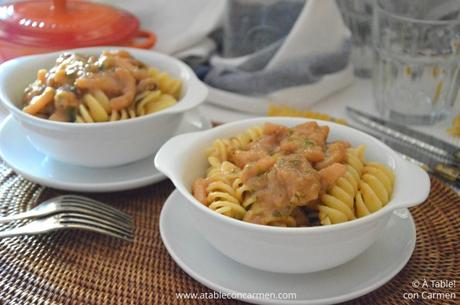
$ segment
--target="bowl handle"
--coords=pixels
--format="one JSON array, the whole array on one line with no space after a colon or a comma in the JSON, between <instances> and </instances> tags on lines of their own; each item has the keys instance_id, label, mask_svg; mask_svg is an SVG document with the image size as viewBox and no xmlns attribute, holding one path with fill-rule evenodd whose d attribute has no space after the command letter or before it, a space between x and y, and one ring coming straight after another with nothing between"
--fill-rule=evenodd
<instances>
[{"instance_id":1,"label":"bowl handle","mask_svg":"<svg viewBox=\"0 0 460 305\"><path fill-rule=\"evenodd\" d=\"M397 179L409 182L402 189L398 190L398 194L393 200L397 201L393 208L407 208L412 207L421 203L426 200L430 192L430 179L426 171L417 165L405 160L401 159L397 161L397 166L401 169L397 172L401 173Z\"/></svg>"},{"instance_id":2,"label":"bowl handle","mask_svg":"<svg viewBox=\"0 0 460 305\"><path fill-rule=\"evenodd\" d=\"M193 133L186 133L184 134L178 135L170 139L165 143L162 146L155 156L154 163L155 167L169 178L172 180L174 180L175 173L179 172L180 168L175 167L181 166L178 162L180 154L182 153L182 147L190 141L193 141Z\"/></svg>"},{"instance_id":3,"label":"bowl handle","mask_svg":"<svg viewBox=\"0 0 460 305\"><path fill-rule=\"evenodd\" d=\"M209 91L206 85L193 75L189 85L189 93L173 107L165 109L161 112L167 113L184 112L192 109L196 107L200 104L205 101L208 95Z\"/></svg>"}]
</instances>

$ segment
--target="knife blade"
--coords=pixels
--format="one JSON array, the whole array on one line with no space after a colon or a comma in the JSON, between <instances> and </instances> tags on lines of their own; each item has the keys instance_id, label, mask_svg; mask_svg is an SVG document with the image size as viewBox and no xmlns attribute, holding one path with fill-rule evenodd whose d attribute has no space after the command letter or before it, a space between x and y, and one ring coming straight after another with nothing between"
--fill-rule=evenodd
<instances>
[{"instance_id":1,"label":"knife blade","mask_svg":"<svg viewBox=\"0 0 460 305\"><path fill-rule=\"evenodd\" d=\"M416 131L395 123L387 121L369 114L368 114L347 106L346 110L352 119L359 123L364 125L369 128L377 131L391 138L395 138L419 149L419 151L425 151L444 159L449 163L460 163L460 150L455 146L432 136Z\"/></svg>"}]
</instances>

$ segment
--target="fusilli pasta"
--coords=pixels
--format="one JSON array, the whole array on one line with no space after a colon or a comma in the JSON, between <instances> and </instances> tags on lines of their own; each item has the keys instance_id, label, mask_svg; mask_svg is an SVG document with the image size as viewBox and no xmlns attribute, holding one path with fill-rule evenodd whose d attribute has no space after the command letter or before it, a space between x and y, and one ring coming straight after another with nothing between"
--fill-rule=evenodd
<instances>
[{"instance_id":1,"label":"fusilli pasta","mask_svg":"<svg viewBox=\"0 0 460 305\"><path fill-rule=\"evenodd\" d=\"M354 148L344 141L327 142L328 129L313 122L307 122L291 128L279 125L267 123L264 127L254 127L232 137L215 139L206 151L209 165L205 177L196 179L192 186L192 193L200 202L219 213L248 222L266 225L291 227L298 226L330 225L349 221L370 214L390 202L395 177L390 169L383 164L365 161L365 144Z\"/></svg>"},{"instance_id":2,"label":"fusilli pasta","mask_svg":"<svg viewBox=\"0 0 460 305\"><path fill-rule=\"evenodd\" d=\"M232 150L246 148L249 144L262 136L263 132L262 127L258 126L249 129L244 132L237 135L229 139L215 139L210 148L206 150L208 156L212 156L216 158L221 162L228 160L229 154Z\"/></svg>"},{"instance_id":3,"label":"fusilli pasta","mask_svg":"<svg viewBox=\"0 0 460 305\"><path fill-rule=\"evenodd\" d=\"M250 128L245 131L230 139L231 142L234 147L238 149L242 149L246 148L248 144L252 142L261 137L263 133L263 129L259 126L251 128Z\"/></svg>"},{"instance_id":4,"label":"fusilli pasta","mask_svg":"<svg viewBox=\"0 0 460 305\"><path fill-rule=\"evenodd\" d=\"M362 145L357 148L350 148L347 152L347 172L344 177L339 178L336 183L326 194L321 197L321 204L318 206L321 224L324 225L339 223L366 216L380 209L390 201L394 182L394 174L389 168L382 164L375 162L366 162L364 156L365 146Z\"/></svg>"},{"instance_id":5,"label":"fusilli pasta","mask_svg":"<svg viewBox=\"0 0 460 305\"><path fill-rule=\"evenodd\" d=\"M150 72L151 77L156 80L161 91L166 94L170 95L178 100L180 97L182 84L181 81L173 78L168 73L164 71L160 71L159 69L155 68L150 68L149 72Z\"/></svg>"},{"instance_id":6,"label":"fusilli pasta","mask_svg":"<svg viewBox=\"0 0 460 305\"><path fill-rule=\"evenodd\" d=\"M226 161L228 159L229 151L229 147L230 145L227 139L215 139L210 148L208 148L206 152L209 157L213 157L220 162Z\"/></svg>"},{"instance_id":7,"label":"fusilli pasta","mask_svg":"<svg viewBox=\"0 0 460 305\"><path fill-rule=\"evenodd\" d=\"M76 115L76 122L83 123L87 123L124 120L126 119L133 118L156 112L171 106L177 102L172 96L163 93L159 90L142 92L139 96L135 98L135 104L124 109L116 110L111 109L109 99L101 90L97 90L90 94L85 94L83 97L83 102L79 107L79 114Z\"/></svg>"},{"instance_id":8,"label":"fusilli pasta","mask_svg":"<svg viewBox=\"0 0 460 305\"><path fill-rule=\"evenodd\" d=\"M355 218L354 211L354 204L355 196L358 190L361 174L364 167L363 158L363 146L347 149L346 158L347 170L344 176L337 179L336 184L327 191L328 192L321 197L321 203L318 207L320 220L322 225L333 224L348 221Z\"/></svg>"},{"instance_id":9,"label":"fusilli pasta","mask_svg":"<svg viewBox=\"0 0 460 305\"><path fill-rule=\"evenodd\" d=\"M360 184L359 191L356 196L356 217L363 217L380 209L390 201L394 182L394 175L392 171L384 165L378 163L372 162L365 165L363 171L364 173L361 179Z\"/></svg>"},{"instance_id":10,"label":"fusilli pasta","mask_svg":"<svg viewBox=\"0 0 460 305\"><path fill-rule=\"evenodd\" d=\"M23 110L28 113L43 118L57 121L87 123L116 121L134 118L157 112L174 105L181 96L182 81L174 78L168 73L154 68L150 68L134 58L127 51L105 51L99 56L87 56L69 53L62 54L56 61L56 65L49 70L42 69L38 71L36 81L27 87L23 98L25 103Z\"/></svg>"},{"instance_id":11,"label":"fusilli pasta","mask_svg":"<svg viewBox=\"0 0 460 305\"><path fill-rule=\"evenodd\" d=\"M239 168L229 162L225 161L216 166L211 166L207 173L207 177L211 181L207 187L207 192L208 194L206 200L209 208L217 212L234 218L241 219L245 216L246 209L241 205L245 198L244 189L239 189L243 187L238 182L235 184L238 176ZM217 160L210 157L212 162ZM238 188L237 190L233 187L235 186Z\"/></svg>"},{"instance_id":12,"label":"fusilli pasta","mask_svg":"<svg viewBox=\"0 0 460 305\"><path fill-rule=\"evenodd\" d=\"M235 191L236 196L244 208L247 209L256 201L256 196L255 196L250 188L242 182L242 180L238 177L233 181L232 186Z\"/></svg>"}]
</instances>

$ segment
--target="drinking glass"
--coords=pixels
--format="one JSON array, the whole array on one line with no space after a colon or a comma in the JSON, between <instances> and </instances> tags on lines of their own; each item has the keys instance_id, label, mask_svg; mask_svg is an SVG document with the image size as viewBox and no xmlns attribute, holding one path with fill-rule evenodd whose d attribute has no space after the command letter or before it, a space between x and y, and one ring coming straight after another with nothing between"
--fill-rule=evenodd
<instances>
[{"instance_id":1,"label":"drinking glass","mask_svg":"<svg viewBox=\"0 0 460 305\"><path fill-rule=\"evenodd\" d=\"M351 62L353 63L355 75L359 77L368 78L372 75L373 58L372 49L372 31L371 31L373 7L375 0L335 0L341 12L344 22L351 32L352 36L351 38L353 46L351 53Z\"/></svg>"},{"instance_id":2,"label":"drinking glass","mask_svg":"<svg viewBox=\"0 0 460 305\"><path fill-rule=\"evenodd\" d=\"M377 0L374 10L373 27L373 35L374 58L373 81L374 93L377 110L386 118L402 124L432 124L449 114L458 95L460 84L460 1L456 0Z\"/></svg>"}]
</instances>

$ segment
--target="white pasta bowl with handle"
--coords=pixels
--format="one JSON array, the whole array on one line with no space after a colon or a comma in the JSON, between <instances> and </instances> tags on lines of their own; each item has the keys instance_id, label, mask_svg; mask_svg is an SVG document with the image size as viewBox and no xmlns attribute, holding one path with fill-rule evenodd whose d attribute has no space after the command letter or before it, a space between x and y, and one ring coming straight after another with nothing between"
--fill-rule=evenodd
<instances>
[{"instance_id":1,"label":"white pasta bowl with handle","mask_svg":"<svg viewBox=\"0 0 460 305\"><path fill-rule=\"evenodd\" d=\"M245 131L254 126L261 126L267 122L284 125L290 127L312 120L293 118L257 118L227 124L205 131L180 135L173 138L164 144L157 154L155 160L156 167L171 179L178 190L189 202L188 210L183 212L189 214L199 232L220 252L238 262L261 270L286 273L305 273L329 269L347 262L365 251L376 239L387 223L395 210L411 207L421 203L427 198L430 188L430 181L427 173L420 168L406 161L390 148L373 137L349 127L328 122L318 121L319 125L328 125L330 129L328 141L344 140L355 146L363 144L367 145L366 159L385 164L394 171L395 176L394 189L391 201L379 210L367 216L339 224L311 227L274 227L245 222L215 212L198 201L191 193L192 184L195 179L205 176L208 165L205 150L216 138L229 138Z\"/></svg>"},{"instance_id":2,"label":"white pasta bowl with handle","mask_svg":"<svg viewBox=\"0 0 460 305\"><path fill-rule=\"evenodd\" d=\"M22 100L25 88L36 79L38 70L43 68L48 69L53 66L57 58L62 52L50 53L17 58L3 63L0 67L0 98L13 117L20 125L34 147L46 155L56 160L75 165L90 167L111 167L137 161L155 153L165 141L173 136L184 114L204 101L207 95L207 88L195 75L189 67L175 58L148 50L119 47L92 47L64 51L87 55L100 55L103 50L126 50L135 58L147 65L168 73L173 77L182 81L182 94L177 103L170 107L155 113L122 121L95 123L73 123L52 121L36 117L22 111Z\"/></svg>"}]
</instances>

